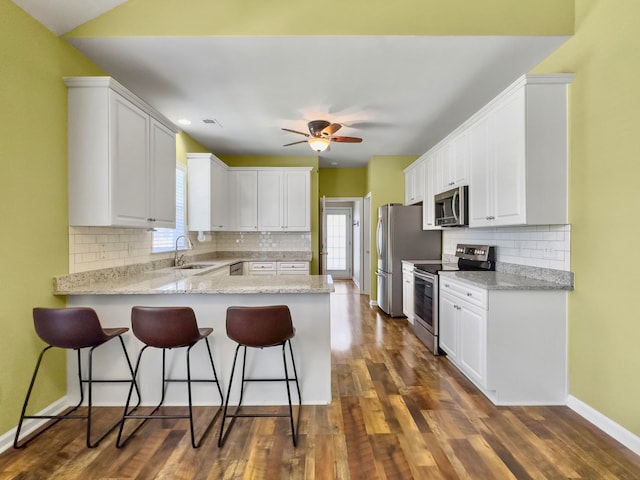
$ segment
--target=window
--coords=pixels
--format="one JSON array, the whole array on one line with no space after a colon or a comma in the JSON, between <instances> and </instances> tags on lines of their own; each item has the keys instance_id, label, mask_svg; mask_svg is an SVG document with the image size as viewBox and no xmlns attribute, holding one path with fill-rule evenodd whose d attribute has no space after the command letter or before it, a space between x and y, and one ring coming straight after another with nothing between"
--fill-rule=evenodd
<instances>
[{"instance_id":1,"label":"window","mask_svg":"<svg viewBox=\"0 0 640 480\"><path fill-rule=\"evenodd\" d=\"M158 228L153 233L152 253L172 251L175 249L175 240L181 235L187 235L186 210L186 166L177 163L176 170L176 229Z\"/></svg>"}]
</instances>

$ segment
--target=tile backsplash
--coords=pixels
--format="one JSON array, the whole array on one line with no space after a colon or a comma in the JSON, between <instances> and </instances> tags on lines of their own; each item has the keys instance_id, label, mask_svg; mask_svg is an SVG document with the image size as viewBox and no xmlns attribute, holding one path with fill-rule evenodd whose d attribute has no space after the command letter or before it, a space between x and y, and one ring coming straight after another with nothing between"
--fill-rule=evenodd
<instances>
[{"instance_id":1,"label":"tile backsplash","mask_svg":"<svg viewBox=\"0 0 640 480\"><path fill-rule=\"evenodd\" d=\"M570 238L571 230L570 225L540 225L516 227L448 229L443 231L443 254L454 255L457 243L484 244L496 246L496 260L500 262L552 269L570 271Z\"/></svg>"},{"instance_id":2,"label":"tile backsplash","mask_svg":"<svg viewBox=\"0 0 640 480\"><path fill-rule=\"evenodd\" d=\"M152 253L152 232L143 229L102 227L69 227L69 273L75 273L149 262L166 258L173 258L174 252ZM212 232L206 234L203 242L198 241L195 233L189 234L195 249L189 253L194 254L222 251L229 252L238 252L249 251L253 252L290 251L311 251L311 234L307 232Z\"/></svg>"}]
</instances>

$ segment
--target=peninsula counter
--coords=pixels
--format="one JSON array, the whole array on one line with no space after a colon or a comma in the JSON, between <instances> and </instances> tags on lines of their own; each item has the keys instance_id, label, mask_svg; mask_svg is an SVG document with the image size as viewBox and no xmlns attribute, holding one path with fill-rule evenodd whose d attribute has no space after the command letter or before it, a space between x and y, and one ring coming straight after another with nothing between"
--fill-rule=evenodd
<instances>
[{"instance_id":1,"label":"peninsula counter","mask_svg":"<svg viewBox=\"0 0 640 480\"><path fill-rule=\"evenodd\" d=\"M213 272L193 273L170 268L146 272L134 277L118 278L74 284L56 279L53 293L67 296L67 306L72 307L84 306L95 309L104 327L130 326L131 308L135 306L188 306L194 309L199 327L212 327L214 331L210 338L215 363L225 396L236 344L226 336L225 319L227 306L256 306L283 304L289 306L296 331L296 335L292 342L300 384L303 404L329 404L331 396L330 293L334 290L331 277L315 275L278 276L218 276ZM145 404L158 403L161 393L160 368L161 352L155 349L145 354L138 378ZM94 377L121 378L126 377L127 369L120 352L118 342L110 342L94 352ZM258 351L248 348L247 361L247 376L270 377L283 372L281 351L278 347ZM244 405L283 405L287 403L286 391L282 383L253 382L246 385ZM94 386L94 404L99 405L122 405L126 397L127 386L119 384L104 384ZM192 378L208 378L205 344L199 344L192 349ZM173 376L184 378L186 370L184 348L166 354ZM194 405L215 405L218 399L212 386L194 386ZM167 390L165 405L186 405L186 387L172 383ZM68 359L68 394L74 398L77 393L77 385L75 352L70 352ZM129 330L123 337L133 363L142 345ZM232 395L231 402L238 399Z\"/></svg>"}]
</instances>

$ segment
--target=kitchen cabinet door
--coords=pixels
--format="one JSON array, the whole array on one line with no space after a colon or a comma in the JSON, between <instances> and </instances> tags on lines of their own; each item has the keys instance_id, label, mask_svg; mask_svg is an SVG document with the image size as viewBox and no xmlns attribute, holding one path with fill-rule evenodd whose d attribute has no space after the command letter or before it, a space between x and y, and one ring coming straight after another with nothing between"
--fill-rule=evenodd
<instances>
[{"instance_id":1,"label":"kitchen cabinet door","mask_svg":"<svg viewBox=\"0 0 640 480\"><path fill-rule=\"evenodd\" d=\"M469 205L470 214L469 218L470 226L488 226L492 225L493 203L493 169L490 162L489 141L489 119L487 115L478 120L469 127L470 155L470 172Z\"/></svg>"},{"instance_id":2,"label":"kitchen cabinet door","mask_svg":"<svg viewBox=\"0 0 640 480\"><path fill-rule=\"evenodd\" d=\"M311 226L310 209L311 211L310 173L309 169L296 170L290 169L285 169L284 174L284 204L283 206L286 231L311 231Z\"/></svg>"},{"instance_id":3,"label":"kitchen cabinet door","mask_svg":"<svg viewBox=\"0 0 640 480\"><path fill-rule=\"evenodd\" d=\"M424 159L420 158L405 170L405 205L411 205L422 202L424 199L424 187L425 165Z\"/></svg>"},{"instance_id":4,"label":"kitchen cabinet door","mask_svg":"<svg viewBox=\"0 0 640 480\"><path fill-rule=\"evenodd\" d=\"M227 166L220 161L214 161L211 166L211 183L212 187L211 200L211 231L226 231L232 229L231 214L232 209L229 203L229 194L231 190L229 186L229 174Z\"/></svg>"},{"instance_id":5,"label":"kitchen cabinet door","mask_svg":"<svg viewBox=\"0 0 640 480\"><path fill-rule=\"evenodd\" d=\"M423 215L423 230L441 230L442 227L435 225L435 202L434 198L435 184L435 162L433 157L429 156L425 159L424 186Z\"/></svg>"},{"instance_id":6,"label":"kitchen cabinet door","mask_svg":"<svg viewBox=\"0 0 640 480\"><path fill-rule=\"evenodd\" d=\"M150 174L152 180L150 196L151 200L150 213L154 226L158 228L175 228L176 218L176 182L175 178L176 162L176 141L174 133L156 120L151 119L151 137Z\"/></svg>"},{"instance_id":7,"label":"kitchen cabinet door","mask_svg":"<svg viewBox=\"0 0 640 480\"><path fill-rule=\"evenodd\" d=\"M257 172L258 192L258 230L263 231L281 231L285 230L284 208L284 172L281 170L261 170Z\"/></svg>"},{"instance_id":8,"label":"kitchen cabinet door","mask_svg":"<svg viewBox=\"0 0 640 480\"><path fill-rule=\"evenodd\" d=\"M414 324L414 284L413 265L403 263L402 271L403 287L403 313L407 318L410 324Z\"/></svg>"},{"instance_id":9,"label":"kitchen cabinet door","mask_svg":"<svg viewBox=\"0 0 640 480\"><path fill-rule=\"evenodd\" d=\"M257 170L249 170L237 169L232 171L233 187L233 204L235 221L233 228L237 231L258 231L258 219Z\"/></svg>"},{"instance_id":10,"label":"kitchen cabinet door","mask_svg":"<svg viewBox=\"0 0 640 480\"><path fill-rule=\"evenodd\" d=\"M450 361L457 364L458 358L458 353L459 319L457 301L455 297L441 290L439 297L439 334L438 339L440 348L446 352Z\"/></svg>"},{"instance_id":11,"label":"kitchen cabinet door","mask_svg":"<svg viewBox=\"0 0 640 480\"><path fill-rule=\"evenodd\" d=\"M487 338L486 339L487 317L486 312L479 308L458 300L459 333L458 337L459 341L459 353L457 361L464 372L480 386L486 387L486 360Z\"/></svg>"},{"instance_id":12,"label":"kitchen cabinet door","mask_svg":"<svg viewBox=\"0 0 640 480\"><path fill-rule=\"evenodd\" d=\"M149 115L113 91L110 96L111 100L111 119L109 128L111 132L112 166L113 183L112 188L112 223L121 226L147 226L153 219L150 210L151 179L149 175L150 155L149 135L150 119Z\"/></svg>"},{"instance_id":13,"label":"kitchen cabinet door","mask_svg":"<svg viewBox=\"0 0 640 480\"><path fill-rule=\"evenodd\" d=\"M228 195L231 190L228 186L229 178L227 166L212 154L188 153L188 225L190 231L224 231L230 228L229 202Z\"/></svg>"},{"instance_id":14,"label":"kitchen cabinet door","mask_svg":"<svg viewBox=\"0 0 640 480\"><path fill-rule=\"evenodd\" d=\"M489 116L489 129L491 141L493 197L493 226L526 224L525 197L525 113L525 91L522 89L514 93L494 108Z\"/></svg>"}]
</instances>

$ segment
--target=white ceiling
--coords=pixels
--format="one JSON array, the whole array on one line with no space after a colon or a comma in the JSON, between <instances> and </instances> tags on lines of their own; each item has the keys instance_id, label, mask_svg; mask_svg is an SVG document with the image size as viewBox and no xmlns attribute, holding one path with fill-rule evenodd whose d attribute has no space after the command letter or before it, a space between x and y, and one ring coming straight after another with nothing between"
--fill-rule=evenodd
<instances>
[{"instance_id":1,"label":"white ceiling","mask_svg":"<svg viewBox=\"0 0 640 480\"><path fill-rule=\"evenodd\" d=\"M551 36L531 37L376 36L316 37L152 37L70 38L72 44L121 83L175 122L182 118L189 118L193 124L182 128L215 154L258 155L315 155L307 144L282 147L305 137L280 130L286 128L307 132L307 121L323 119L344 125L337 135L363 137L361 144L333 143L329 151L320 154L320 167L362 167L374 155L421 155L518 77L532 68L568 38ZM66 31L116 6L121 0L88 1L84 0L13 0L55 33ZM100 8L88 11L86 3ZM203 123L204 119L216 120L212 125Z\"/></svg>"}]
</instances>

